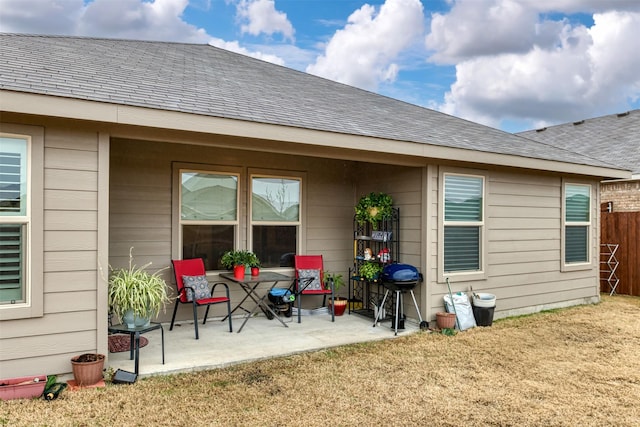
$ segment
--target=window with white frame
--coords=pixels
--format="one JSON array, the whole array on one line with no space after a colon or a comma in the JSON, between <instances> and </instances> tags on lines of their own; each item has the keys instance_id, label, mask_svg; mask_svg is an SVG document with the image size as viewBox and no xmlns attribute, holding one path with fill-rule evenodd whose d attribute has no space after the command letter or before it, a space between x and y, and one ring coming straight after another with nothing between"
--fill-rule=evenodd
<instances>
[{"instance_id":1,"label":"window with white frame","mask_svg":"<svg viewBox=\"0 0 640 427\"><path fill-rule=\"evenodd\" d=\"M564 264L574 264L589 263L589 247L591 223L590 207L591 205L591 186L587 184L581 184L565 183L564 188Z\"/></svg>"},{"instance_id":2,"label":"window with white frame","mask_svg":"<svg viewBox=\"0 0 640 427\"><path fill-rule=\"evenodd\" d=\"M192 170L180 170L180 228L182 247L182 259L202 258L205 263L206 270L215 270L222 269L220 262L223 253L235 247L236 231L238 224L239 176L233 173Z\"/></svg>"},{"instance_id":3,"label":"window with white frame","mask_svg":"<svg viewBox=\"0 0 640 427\"><path fill-rule=\"evenodd\" d=\"M28 200L28 162L29 138L0 137L0 285L0 304L23 304L28 302L28 277L27 252L29 248L30 213Z\"/></svg>"},{"instance_id":4,"label":"window with white frame","mask_svg":"<svg viewBox=\"0 0 640 427\"><path fill-rule=\"evenodd\" d=\"M485 180L483 176L443 173L443 180L443 242L443 273L458 273L479 272L483 270L483 260L484 202Z\"/></svg>"},{"instance_id":5,"label":"window with white frame","mask_svg":"<svg viewBox=\"0 0 640 427\"><path fill-rule=\"evenodd\" d=\"M301 214L300 210L302 181L300 177L291 177L260 175L251 175L251 189L250 222L252 241L252 250L260 259L262 267L293 267L293 255L297 252Z\"/></svg>"}]
</instances>

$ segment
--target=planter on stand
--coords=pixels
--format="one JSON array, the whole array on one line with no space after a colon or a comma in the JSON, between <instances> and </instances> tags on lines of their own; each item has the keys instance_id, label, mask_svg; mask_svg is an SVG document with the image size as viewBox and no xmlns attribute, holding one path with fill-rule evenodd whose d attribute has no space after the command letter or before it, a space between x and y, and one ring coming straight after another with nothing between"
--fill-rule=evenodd
<instances>
[{"instance_id":1,"label":"planter on stand","mask_svg":"<svg viewBox=\"0 0 640 427\"><path fill-rule=\"evenodd\" d=\"M245 275L245 266L243 265L235 265L233 268L234 277L241 280L244 279Z\"/></svg>"},{"instance_id":2,"label":"planter on stand","mask_svg":"<svg viewBox=\"0 0 640 427\"><path fill-rule=\"evenodd\" d=\"M136 327L145 327L149 326L151 317L150 316L144 317L136 315L133 310L126 310L122 317L122 322L127 325L128 328L132 329Z\"/></svg>"}]
</instances>

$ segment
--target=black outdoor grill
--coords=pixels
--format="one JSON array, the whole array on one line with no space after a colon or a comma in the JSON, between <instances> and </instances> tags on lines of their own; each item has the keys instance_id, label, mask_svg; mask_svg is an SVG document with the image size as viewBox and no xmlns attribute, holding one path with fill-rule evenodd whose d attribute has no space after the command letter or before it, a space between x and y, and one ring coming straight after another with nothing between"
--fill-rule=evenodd
<instances>
[{"instance_id":1,"label":"black outdoor grill","mask_svg":"<svg viewBox=\"0 0 640 427\"><path fill-rule=\"evenodd\" d=\"M381 305L383 308L390 291L394 292L396 297L395 306L395 317L393 318L395 334L396 336L400 323L404 323L403 300L403 294L409 292L413 300L420 322L420 329L428 329L428 322L423 321L413 290L417 284L423 280L422 275L413 265L396 263L385 266L381 275L381 281L386 290ZM375 327L381 316L383 310L379 310L373 325Z\"/></svg>"}]
</instances>

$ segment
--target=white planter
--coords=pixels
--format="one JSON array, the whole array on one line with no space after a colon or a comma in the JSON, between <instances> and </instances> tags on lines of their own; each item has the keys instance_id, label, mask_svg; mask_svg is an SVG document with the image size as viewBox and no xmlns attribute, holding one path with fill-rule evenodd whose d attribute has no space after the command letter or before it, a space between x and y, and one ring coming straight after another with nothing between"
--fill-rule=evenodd
<instances>
[{"instance_id":1,"label":"white planter","mask_svg":"<svg viewBox=\"0 0 640 427\"><path fill-rule=\"evenodd\" d=\"M492 294L486 293L473 293L472 298L473 306L477 307L481 307L488 308L495 307L496 303L496 296Z\"/></svg>"},{"instance_id":2,"label":"white planter","mask_svg":"<svg viewBox=\"0 0 640 427\"><path fill-rule=\"evenodd\" d=\"M145 318L143 317L139 317L134 315L133 310L128 310L122 315L122 320L123 324L126 324L128 328L132 329L136 327L147 327L150 323L150 317Z\"/></svg>"}]
</instances>

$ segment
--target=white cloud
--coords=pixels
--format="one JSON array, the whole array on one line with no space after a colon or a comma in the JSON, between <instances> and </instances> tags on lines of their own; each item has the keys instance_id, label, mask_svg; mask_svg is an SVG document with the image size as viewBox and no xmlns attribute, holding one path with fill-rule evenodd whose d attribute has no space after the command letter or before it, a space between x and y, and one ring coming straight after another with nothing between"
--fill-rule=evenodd
<instances>
[{"instance_id":1,"label":"white cloud","mask_svg":"<svg viewBox=\"0 0 640 427\"><path fill-rule=\"evenodd\" d=\"M0 30L6 32L71 35L112 38L167 41L204 44L208 42L212 45L277 64L284 65L283 59L274 54L254 51L241 47L237 41L225 41L211 36L204 30L184 21L182 16L190 0L94 0L84 5L82 0L51 1L47 0L0 0L2 15ZM201 0L194 5L205 10L211 6L209 0Z\"/></svg>"},{"instance_id":2,"label":"white cloud","mask_svg":"<svg viewBox=\"0 0 640 427\"><path fill-rule=\"evenodd\" d=\"M237 13L239 18L243 21L249 22L242 25L240 30L244 33L248 33L256 36L261 34L265 34L270 36L276 33L281 33L287 40L293 40L294 34L294 29L286 14L275 9L275 0L240 0L237 5Z\"/></svg>"},{"instance_id":3,"label":"white cloud","mask_svg":"<svg viewBox=\"0 0 640 427\"><path fill-rule=\"evenodd\" d=\"M456 2L448 14L432 14L431 32L426 37L426 48L436 51L429 60L443 64L454 64L460 61L482 55L489 55L505 53L525 53L535 45L548 48L558 43L558 36L564 24L558 21L539 21L538 12L514 0L461 0Z\"/></svg>"},{"instance_id":4,"label":"white cloud","mask_svg":"<svg viewBox=\"0 0 640 427\"><path fill-rule=\"evenodd\" d=\"M62 34L68 34L75 31L77 21L83 10L83 0L52 1L34 0L0 0L0 31L8 33Z\"/></svg>"},{"instance_id":5,"label":"white cloud","mask_svg":"<svg viewBox=\"0 0 640 427\"><path fill-rule=\"evenodd\" d=\"M276 55L272 54L265 53L257 51L250 51L242 46L236 41L227 41L220 39L216 38L212 38L209 43L210 45L234 52L249 56L265 61L273 63L279 65L284 65L285 63L283 59Z\"/></svg>"},{"instance_id":6,"label":"white cloud","mask_svg":"<svg viewBox=\"0 0 640 427\"><path fill-rule=\"evenodd\" d=\"M81 0L50 1L46 0L0 0L0 8L2 12L2 21L0 28L3 32L68 35L172 41L196 43L206 43L210 38L204 29L196 27L184 21L182 15L189 2L188 0L156 0L152 1L134 0L93 0L86 4Z\"/></svg>"},{"instance_id":7,"label":"white cloud","mask_svg":"<svg viewBox=\"0 0 640 427\"><path fill-rule=\"evenodd\" d=\"M315 62L307 67L307 72L366 89L375 91L381 82L393 82L396 78L400 66L393 61L423 33L423 23L424 19L422 3L418 0L386 0L377 13L374 7L366 4L351 14L345 27L337 31L326 45L324 54L318 57Z\"/></svg>"},{"instance_id":8,"label":"white cloud","mask_svg":"<svg viewBox=\"0 0 640 427\"><path fill-rule=\"evenodd\" d=\"M593 15L594 24L590 27L573 23L567 19L560 21L543 20L538 16L558 10L573 10L580 5L577 0L539 1L490 0L480 1L461 0L455 3L449 14L434 16L431 34L426 38L427 46L436 51L430 59L434 62L456 63L456 78L440 107L444 112L497 127L507 121L527 120L534 125L559 123L624 110L640 96L640 55L635 54L640 36L640 13L632 11L606 11ZM618 3L589 0L586 8L603 9ZM638 4L621 1L621 5L631 9ZM549 9L541 10L547 4Z\"/></svg>"},{"instance_id":9,"label":"white cloud","mask_svg":"<svg viewBox=\"0 0 640 427\"><path fill-rule=\"evenodd\" d=\"M640 95L640 54L638 53L640 36L640 13L615 12L594 15L595 24L589 31L593 39L593 45L589 51L593 74L592 85L587 96L600 99L608 97L611 104L626 96L637 99Z\"/></svg>"},{"instance_id":10,"label":"white cloud","mask_svg":"<svg viewBox=\"0 0 640 427\"><path fill-rule=\"evenodd\" d=\"M611 11L640 11L640 3L636 0L517 0L527 7L540 11L549 11L565 13L593 13Z\"/></svg>"},{"instance_id":11,"label":"white cloud","mask_svg":"<svg viewBox=\"0 0 640 427\"><path fill-rule=\"evenodd\" d=\"M151 2L146 2L139 0L95 0L87 5L78 26L78 34L103 37L186 42L191 43L206 43L210 38L204 29L198 28L184 21L181 16L188 4L188 0L155 0Z\"/></svg>"}]
</instances>

